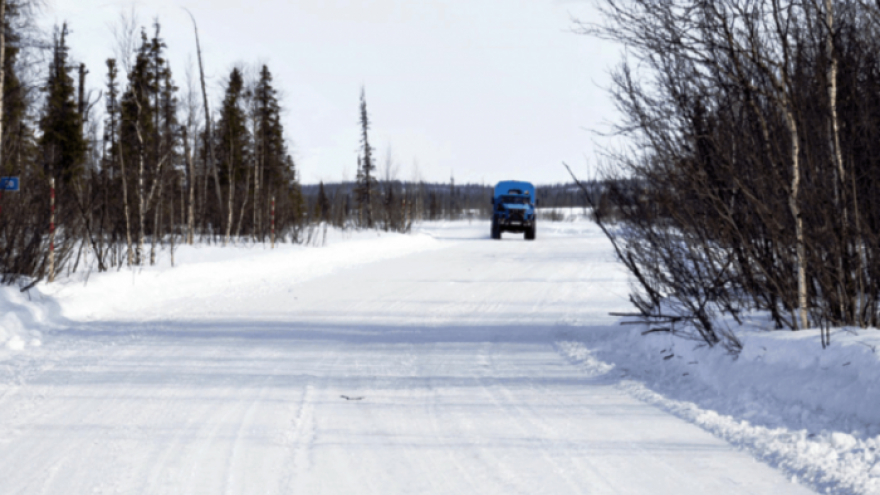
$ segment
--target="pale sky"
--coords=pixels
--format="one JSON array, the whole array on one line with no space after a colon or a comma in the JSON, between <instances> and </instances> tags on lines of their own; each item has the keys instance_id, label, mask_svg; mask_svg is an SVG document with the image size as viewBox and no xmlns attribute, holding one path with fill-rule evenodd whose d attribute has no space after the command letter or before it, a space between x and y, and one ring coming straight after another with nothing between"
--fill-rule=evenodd
<instances>
[{"instance_id":1,"label":"pale sky","mask_svg":"<svg viewBox=\"0 0 880 495\"><path fill-rule=\"evenodd\" d=\"M493 183L506 178L551 183L569 180L561 162L566 161L584 175L601 141L591 130L607 130L607 123L617 118L607 93L608 71L619 59L619 47L571 32L571 15L586 20L596 19L589 2L550 0L159 0L144 2L96 0L50 0L43 16L47 26L67 20L72 33L69 38L72 57L88 65L88 85L99 90L107 77L104 61L115 54L111 26L134 6L141 23L151 29L153 17L159 17L177 85L184 87L187 60L196 61L193 28L183 6L195 14L200 33L212 111L222 98L222 86L234 64L267 63L283 96L285 130L304 184L354 178L359 141L358 102L361 85L365 87L372 124L371 141L383 163L389 147L401 179L413 179L416 166L423 180L448 181L452 173L457 183Z\"/></svg>"}]
</instances>

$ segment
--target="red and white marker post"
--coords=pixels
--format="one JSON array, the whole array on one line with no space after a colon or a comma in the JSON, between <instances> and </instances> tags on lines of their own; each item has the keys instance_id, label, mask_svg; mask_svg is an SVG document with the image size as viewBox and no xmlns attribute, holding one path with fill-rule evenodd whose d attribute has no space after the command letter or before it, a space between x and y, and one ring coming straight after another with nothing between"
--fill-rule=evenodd
<instances>
[{"instance_id":1,"label":"red and white marker post","mask_svg":"<svg viewBox=\"0 0 880 495\"><path fill-rule=\"evenodd\" d=\"M270 216L271 220L271 249L274 249L275 239L275 199L274 194L271 198L271 212Z\"/></svg>"},{"instance_id":2,"label":"red and white marker post","mask_svg":"<svg viewBox=\"0 0 880 495\"><path fill-rule=\"evenodd\" d=\"M54 247L55 231L55 182L54 178L50 178L50 214L49 247L49 271L48 282L50 283L54 281L55 277L55 251Z\"/></svg>"}]
</instances>

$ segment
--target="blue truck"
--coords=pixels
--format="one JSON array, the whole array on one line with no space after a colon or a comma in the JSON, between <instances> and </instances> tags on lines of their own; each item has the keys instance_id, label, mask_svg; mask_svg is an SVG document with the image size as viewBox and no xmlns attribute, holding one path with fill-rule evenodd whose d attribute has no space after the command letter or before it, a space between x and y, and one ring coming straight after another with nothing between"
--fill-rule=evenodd
<instances>
[{"instance_id":1,"label":"blue truck","mask_svg":"<svg viewBox=\"0 0 880 495\"><path fill-rule=\"evenodd\" d=\"M518 181L502 181L495 186L492 200L493 212L492 216L491 233L492 239L500 239L502 232L524 233L525 240L534 240L536 232L536 190L534 185L528 182Z\"/></svg>"}]
</instances>

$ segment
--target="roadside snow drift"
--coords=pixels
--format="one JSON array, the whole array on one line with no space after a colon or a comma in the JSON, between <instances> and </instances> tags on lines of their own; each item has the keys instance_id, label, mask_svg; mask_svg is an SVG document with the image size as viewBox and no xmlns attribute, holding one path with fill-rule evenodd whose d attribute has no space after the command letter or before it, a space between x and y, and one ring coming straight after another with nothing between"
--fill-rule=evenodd
<instances>
[{"instance_id":1,"label":"roadside snow drift","mask_svg":"<svg viewBox=\"0 0 880 495\"><path fill-rule=\"evenodd\" d=\"M21 351L28 347L39 347L42 343L42 334L38 329L50 324L46 305L32 303L27 296L14 287L0 287L0 360L10 356L10 352Z\"/></svg>"}]
</instances>

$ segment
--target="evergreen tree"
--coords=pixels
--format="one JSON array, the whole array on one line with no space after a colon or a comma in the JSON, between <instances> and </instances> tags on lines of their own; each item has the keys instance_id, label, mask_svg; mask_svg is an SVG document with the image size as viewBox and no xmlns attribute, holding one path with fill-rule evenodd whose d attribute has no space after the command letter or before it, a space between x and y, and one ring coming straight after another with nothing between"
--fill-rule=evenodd
<instances>
[{"instance_id":1,"label":"evergreen tree","mask_svg":"<svg viewBox=\"0 0 880 495\"><path fill-rule=\"evenodd\" d=\"M86 142L82 133L82 120L74 98L75 90L68 63L68 48L65 41L69 30L64 23L61 28L56 30L53 41L53 55L45 88L46 96L43 113L40 123L41 134L40 143L48 173L59 179L61 183L69 183L81 174L86 151Z\"/></svg>"},{"instance_id":2,"label":"evergreen tree","mask_svg":"<svg viewBox=\"0 0 880 495\"><path fill-rule=\"evenodd\" d=\"M354 192L353 190L354 197L359 209L359 221L362 221L363 217L363 211L359 206L365 203L366 193L366 189L364 186L364 178L363 161L361 155L358 153L357 159L357 163Z\"/></svg>"},{"instance_id":3,"label":"evergreen tree","mask_svg":"<svg viewBox=\"0 0 880 495\"><path fill-rule=\"evenodd\" d=\"M358 165L357 184L355 194L362 212L363 220L368 228L372 228L373 224L372 211L372 194L377 182L374 174L376 167L373 162L372 149L368 139L368 133L370 125L364 89L362 88L360 99L361 148L361 155L358 160Z\"/></svg>"},{"instance_id":4,"label":"evergreen tree","mask_svg":"<svg viewBox=\"0 0 880 495\"><path fill-rule=\"evenodd\" d=\"M121 128L122 111L119 99L118 70L116 60L111 58L106 61L108 72L107 76L106 117L104 125L104 141L105 145L109 143L109 150L105 151L103 171L105 178L105 196L110 183L115 191L121 190L121 196L126 244L126 261L129 266L134 262L134 256L131 228L130 206L128 195L128 178L126 173L124 157L119 139ZM105 198L105 208L108 206Z\"/></svg>"},{"instance_id":5,"label":"evergreen tree","mask_svg":"<svg viewBox=\"0 0 880 495\"><path fill-rule=\"evenodd\" d=\"M20 275L32 275L38 280L41 276L41 264L46 258L44 250L43 235L49 227L49 213L45 200L49 185L45 178L48 168L40 157L43 150L35 134L35 130L39 125L29 92L31 85L22 80L17 70L22 56L21 31L29 13L17 2L5 3L3 52L2 109L2 158L0 162L0 175L19 176L22 184L28 184L19 193L2 195L0 202L0 282L9 283L19 279Z\"/></svg>"},{"instance_id":6,"label":"evergreen tree","mask_svg":"<svg viewBox=\"0 0 880 495\"><path fill-rule=\"evenodd\" d=\"M291 213L290 221L295 224L301 223L306 209L304 196L303 196L294 160L291 155L287 155L283 163L284 184L286 186L289 203L288 207Z\"/></svg>"},{"instance_id":7,"label":"evergreen tree","mask_svg":"<svg viewBox=\"0 0 880 495\"><path fill-rule=\"evenodd\" d=\"M25 173L24 166L31 161L32 154L35 150L35 143L33 133L33 127L27 114L28 107L27 90L16 71L16 65L19 61L20 47L20 36L14 26L14 22L20 17L19 6L15 3L6 2L6 9L4 21L4 31L5 37L3 73L2 148L2 164L0 172L5 175L20 175Z\"/></svg>"},{"instance_id":8,"label":"evergreen tree","mask_svg":"<svg viewBox=\"0 0 880 495\"><path fill-rule=\"evenodd\" d=\"M117 61L111 58L106 60L107 72L106 111L106 117L104 123L104 143L109 145L109 150L107 154L110 156L108 162L113 164L114 151L117 145L117 139L119 131L120 117L120 112L118 74Z\"/></svg>"},{"instance_id":9,"label":"evergreen tree","mask_svg":"<svg viewBox=\"0 0 880 495\"><path fill-rule=\"evenodd\" d=\"M162 53L166 45L159 36L161 27L155 22L153 38L149 38L145 30L141 29L141 42L136 52L134 62L128 76L128 85L121 101L120 143L121 149L120 163L133 164L127 168L136 184L138 211L138 240L135 263L141 264L146 232L145 220L148 211L161 202L166 171L170 166L176 144L173 131L176 120L170 119L171 126L162 126L163 109L162 94L164 80L167 93L173 93L176 89L171 82L170 71ZM154 212L153 233L153 255L155 252L155 242L158 235L158 209ZM172 97L168 101L177 102Z\"/></svg>"},{"instance_id":10,"label":"evergreen tree","mask_svg":"<svg viewBox=\"0 0 880 495\"><path fill-rule=\"evenodd\" d=\"M120 140L126 163L133 164L138 163L142 158L145 163L156 163L155 155L156 146L155 139L156 133L153 102L158 86L151 68L151 52L152 46L145 31L141 30L141 44L136 53L134 62L128 76L128 85L121 101L121 117Z\"/></svg>"},{"instance_id":11,"label":"evergreen tree","mask_svg":"<svg viewBox=\"0 0 880 495\"><path fill-rule=\"evenodd\" d=\"M157 134L155 139L157 150L156 156L160 163L157 168L154 184L158 183L158 190L155 202L153 232L151 248L151 265L155 262L156 241L161 241L162 231L160 223L163 211L167 209L173 210L173 202L176 197L173 193L175 185L179 183L179 171L174 170L173 166L180 163L177 109L176 87L172 79L172 74L167 62L161 55L161 50L165 45L158 36L160 30L158 22L155 23L156 35L152 42L155 51L154 58L154 72L156 79L155 113L156 119L155 130ZM171 200L166 203L164 199L164 192L168 188Z\"/></svg>"},{"instance_id":12,"label":"evergreen tree","mask_svg":"<svg viewBox=\"0 0 880 495\"><path fill-rule=\"evenodd\" d=\"M320 181L316 203L315 212L315 217L321 221L327 221L330 210L330 202L325 192L323 181Z\"/></svg>"},{"instance_id":13,"label":"evergreen tree","mask_svg":"<svg viewBox=\"0 0 880 495\"><path fill-rule=\"evenodd\" d=\"M234 68L230 74L216 130L216 136L217 142L215 148L220 168L220 179L228 188L228 199L226 227L226 242L229 242L231 236L235 201L235 191L243 180L247 169L246 164L248 159L250 139L250 134L247 128L245 112L243 108L243 103L246 97L242 73L238 68Z\"/></svg>"},{"instance_id":14,"label":"evergreen tree","mask_svg":"<svg viewBox=\"0 0 880 495\"><path fill-rule=\"evenodd\" d=\"M245 171L245 163L249 149L250 134L247 128L245 112L242 106L245 95L244 83L241 71L236 67L230 74L217 125L216 148L220 164L225 165L221 170L220 176L222 184L234 183L243 179Z\"/></svg>"},{"instance_id":15,"label":"evergreen tree","mask_svg":"<svg viewBox=\"0 0 880 495\"><path fill-rule=\"evenodd\" d=\"M276 189L284 184L283 169L287 153L283 136L283 128L280 117L281 110L278 100L277 93L272 84L272 76L267 66L263 65L260 72L258 81L254 89L254 99L256 126L254 141L255 163L255 217L254 221L255 227L262 239L264 234L263 223L263 210L266 206L262 193L272 194Z\"/></svg>"},{"instance_id":16,"label":"evergreen tree","mask_svg":"<svg viewBox=\"0 0 880 495\"><path fill-rule=\"evenodd\" d=\"M148 49L152 84L150 94L152 102L154 123L153 128L154 136L153 140L154 152L157 157L165 151L164 146L167 136L167 127L163 126L162 121L166 116L163 110L165 95L162 87L169 87L173 88L173 84L162 84L166 82L170 83L170 67L168 67L163 53L167 45L160 36L161 26L157 19L153 22L154 34L150 40Z\"/></svg>"}]
</instances>

